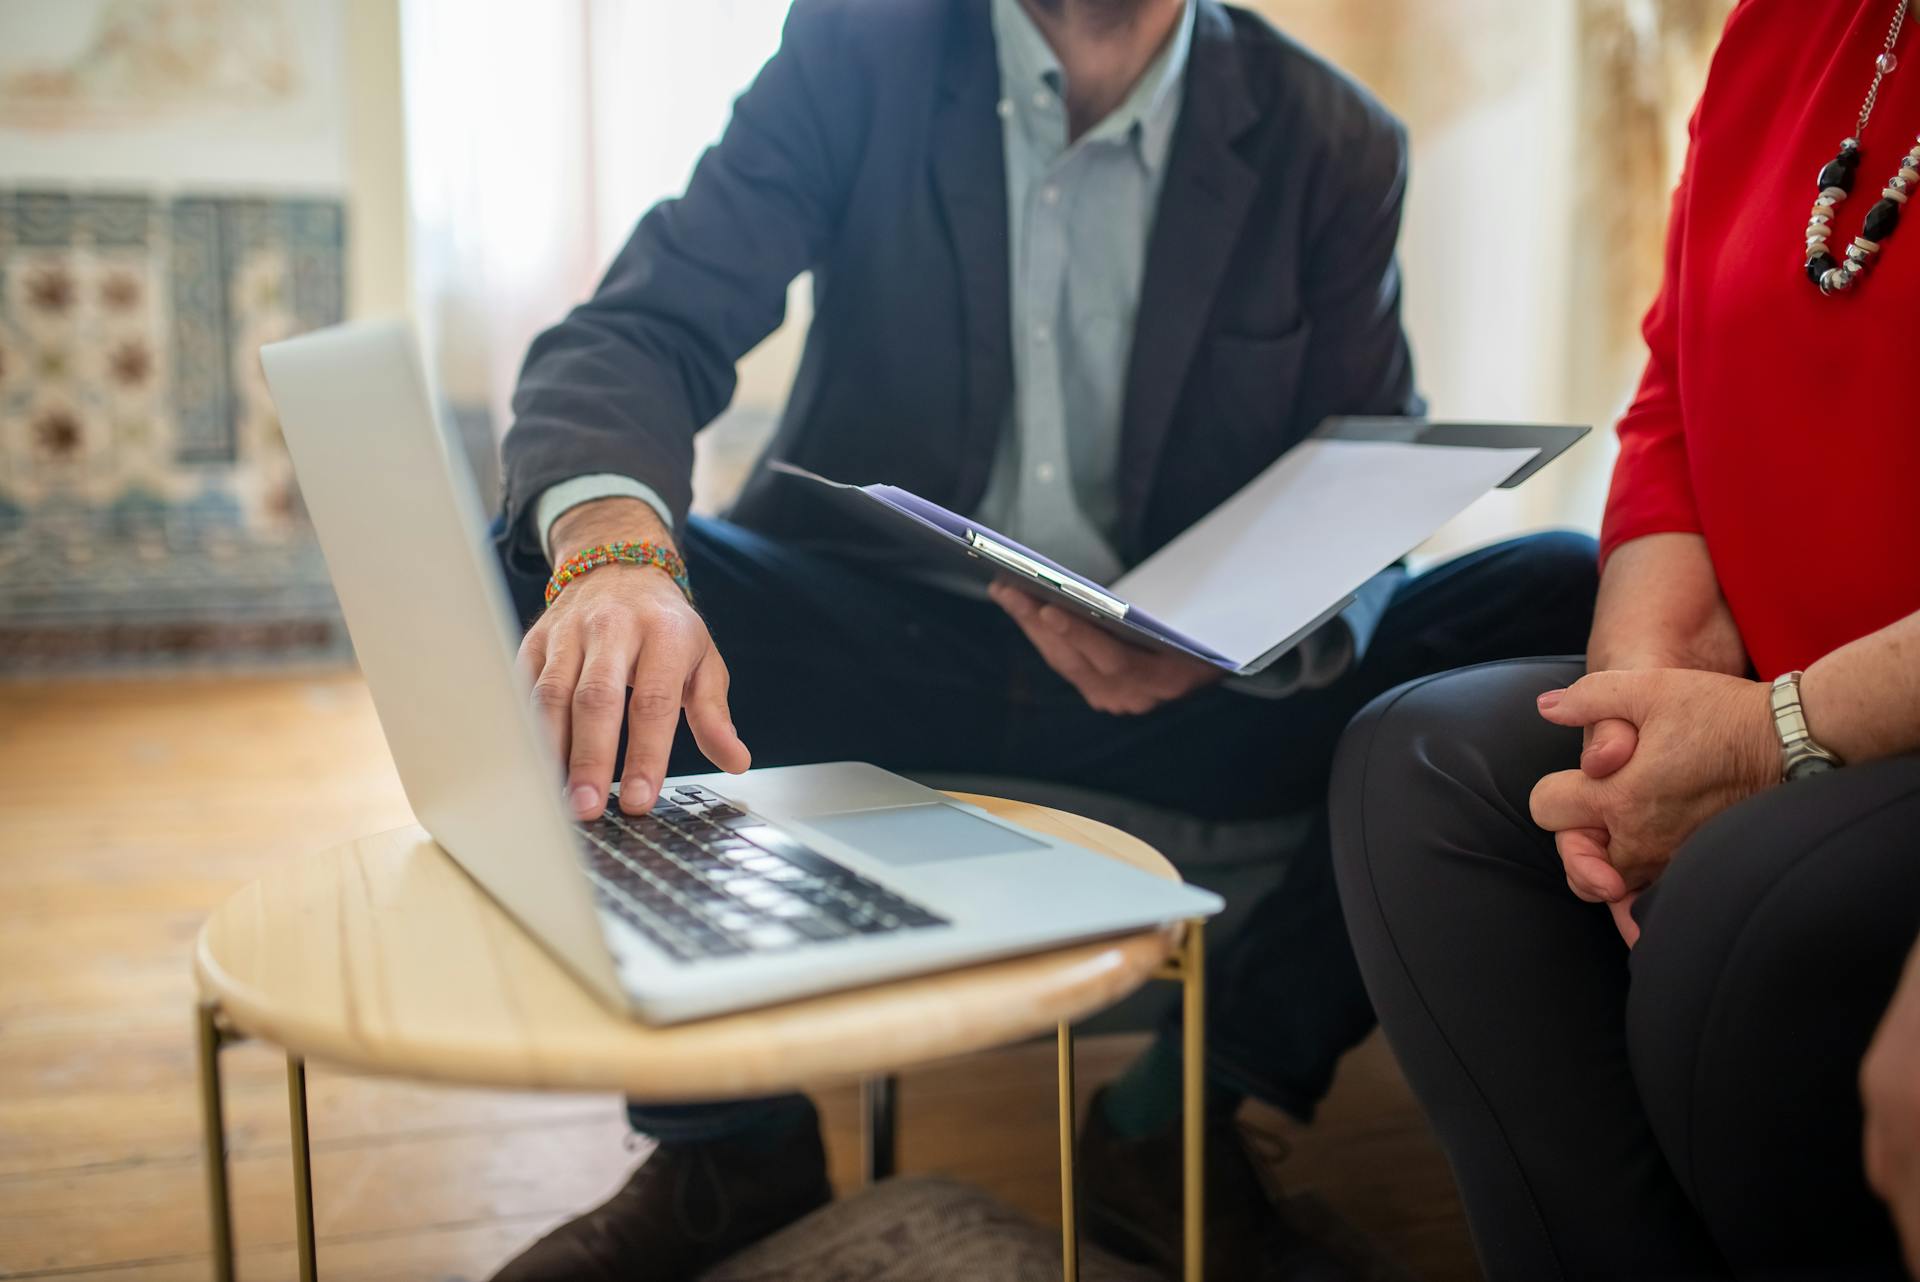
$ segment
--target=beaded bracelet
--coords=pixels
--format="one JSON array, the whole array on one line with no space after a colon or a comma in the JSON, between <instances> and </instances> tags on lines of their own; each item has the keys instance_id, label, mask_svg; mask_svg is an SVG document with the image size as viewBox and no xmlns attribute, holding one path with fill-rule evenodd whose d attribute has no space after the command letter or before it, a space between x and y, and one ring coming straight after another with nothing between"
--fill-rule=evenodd
<instances>
[{"instance_id":1,"label":"beaded bracelet","mask_svg":"<svg viewBox=\"0 0 1920 1282\"><path fill-rule=\"evenodd\" d=\"M673 549L648 541L599 545L585 549L568 558L557 567L546 588L544 601L549 607L569 583L594 569L613 563L654 566L666 572L691 603L692 597L690 583L683 560Z\"/></svg>"}]
</instances>

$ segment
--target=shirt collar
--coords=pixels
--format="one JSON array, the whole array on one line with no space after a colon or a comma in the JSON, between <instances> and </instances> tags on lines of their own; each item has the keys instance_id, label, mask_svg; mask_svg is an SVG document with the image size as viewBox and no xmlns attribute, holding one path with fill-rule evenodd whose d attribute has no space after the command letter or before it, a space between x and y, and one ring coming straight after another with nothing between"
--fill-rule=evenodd
<instances>
[{"instance_id":1,"label":"shirt collar","mask_svg":"<svg viewBox=\"0 0 1920 1282\"><path fill-rule=\"evenodd\" d=\"M1001 83L1001 114L1019 116L1028 127L1054 137L1064 137L1064 73L1049 43L1018 0L992 0L991 12ZM1143 164L1156 171L1162 167L1170 150L1193 36L1195 0L1185 0L1182 15L1172 35L1120 104L1084 135L1081 141L1112 141L1131 137Z\"/></svg>"}]
</instances>

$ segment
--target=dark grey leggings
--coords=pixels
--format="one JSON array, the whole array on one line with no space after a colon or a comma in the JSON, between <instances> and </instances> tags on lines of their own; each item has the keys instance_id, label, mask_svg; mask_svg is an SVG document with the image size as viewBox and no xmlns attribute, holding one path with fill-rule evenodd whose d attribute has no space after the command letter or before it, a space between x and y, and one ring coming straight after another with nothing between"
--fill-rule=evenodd
<instances>
[{"instance_id":1,"label":"dark grey leggings","mask_svg":"<svg viewBox=\"0 0 1920 1282\"><path fill-rule=\"evenodd\" d=\"M1726 812L1698 831L1635 909L1644 934L1630 955L1602 907L1581 903L1568 890L1550 838L1529 820L1528 793L1542 774L1576 764L1580 735L1539 719L1534 696L1580 676L1578 660L1533 660L1481 666L1407 684L1373 702L1353 723L1338 754L1332 799L1337 878L1364 979L1390 1041L1450 1158L1489 1282L1547 1282L1552 1279L1904 1279L1889 1218L1864 1185L1856 1069L1920 926L1920 756L1888 760L1778 787Z\"/></svg>"}]
</instances>

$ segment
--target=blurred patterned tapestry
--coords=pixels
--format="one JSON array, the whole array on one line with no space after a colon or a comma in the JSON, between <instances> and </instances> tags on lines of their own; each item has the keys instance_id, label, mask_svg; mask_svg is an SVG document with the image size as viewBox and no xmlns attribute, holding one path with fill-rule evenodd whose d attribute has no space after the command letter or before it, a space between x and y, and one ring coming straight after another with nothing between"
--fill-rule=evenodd
<instances>
[{"instance_id":1,"label":"blurred patterned tapestry","mask_svg":"<svg viewBox=\"0 0 1920 1282\"><path fill-rule=\"evenodd\" d=\"M335 199L184 196L0 188L0 674L162 664L240 666L339 659L349 653L321 558L302 509L257 360L258 345L342 318L344 207Z\"/></svg>"}]
</instances>

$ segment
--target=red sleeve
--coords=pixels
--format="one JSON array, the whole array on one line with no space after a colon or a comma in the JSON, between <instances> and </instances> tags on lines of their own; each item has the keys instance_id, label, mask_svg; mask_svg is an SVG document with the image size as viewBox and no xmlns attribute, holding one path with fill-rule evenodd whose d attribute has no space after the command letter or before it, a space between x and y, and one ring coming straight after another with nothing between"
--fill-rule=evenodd
<instances>
[{"instance_id":1,"label":"red sleeve","mask_svg":"<svg viewBox=\"0 0 1920 1282\"><path fill-rule=\"evenodd\" d=\"M1692 158L1698 115L1689 125L1689 155L1672 199L1662 286L1643 322L1643 336L1650 352L1636 395L1616 427L1620 444L1602 524L1601 563L1621 544L1652 533L1701 531L1688 466L1684 422L1678 386L1678 314L1682 289L1681 260L1693 167Z\"/></svg>"}]
</instances>

